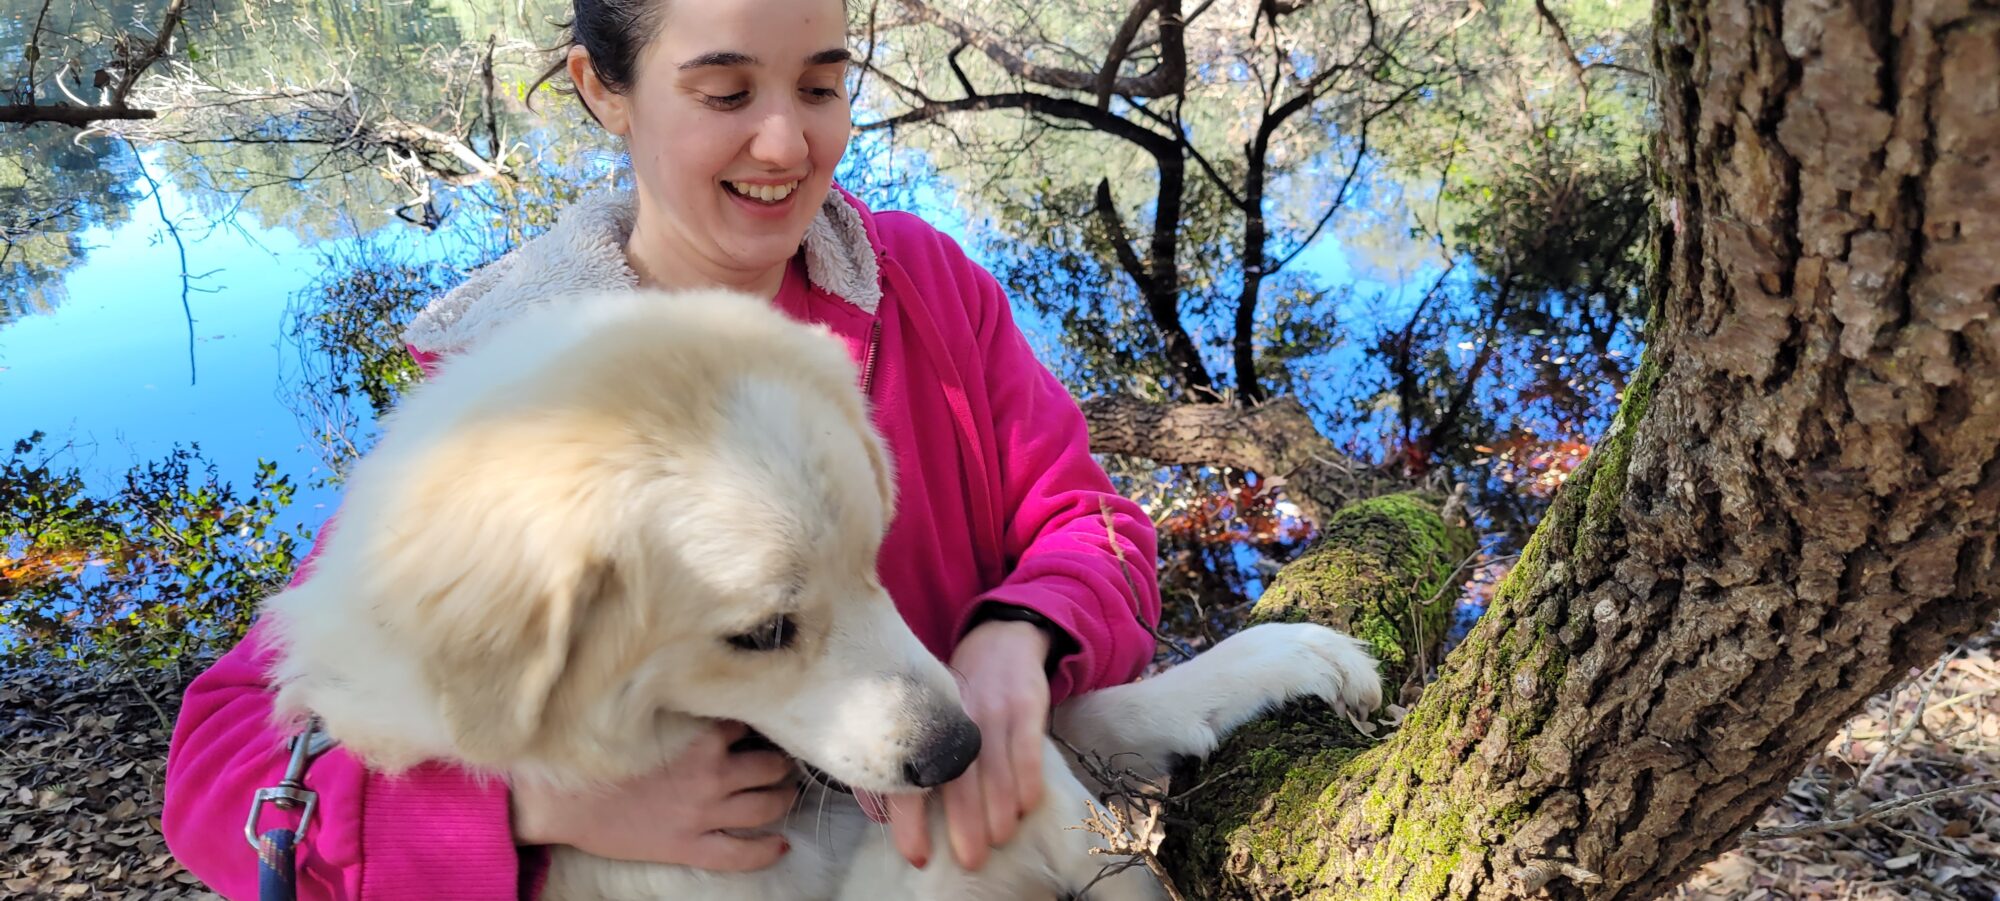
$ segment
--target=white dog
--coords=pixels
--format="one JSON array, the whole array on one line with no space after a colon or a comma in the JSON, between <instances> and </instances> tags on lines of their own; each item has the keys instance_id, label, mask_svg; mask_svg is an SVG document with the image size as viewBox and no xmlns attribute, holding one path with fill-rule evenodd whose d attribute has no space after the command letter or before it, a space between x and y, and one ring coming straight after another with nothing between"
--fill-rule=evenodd
<instances>
[{"instance_id":1,"label":"white dog","mask_svg":"<svg viewBox=\"0 0 2000 901\"><path fill-rule=\"evenodd\" d=\"M280 717L319 713L332 737L371 766L392 772L434 758L519 781L577 788L626 780L663 766L712 718L743 721L810 766L850 786L882 793L909 792L950 781L967 767L979 744L949 671L918 642L875 579L875 558L891 513L893 477L842 345L744 295L712 293L596 296L527 313L451 363L401 404L378 447L352 471L338 529L327 539L314 578L266 603L283 654L275 672ZM1090 852L1104 840L1077 828L1094 796L1083 771L1052 741L1046 743L1047 799L979 873L960 871L946 853L924 871L905 865L850 797L817 789L784 825L793 850L767 871L732 875L608 860L558 848L545 890L550 899L1058 899L1078 893L1114 860ZM1361 712L1380 704L1380 681L1362 643L1317 625L1270 625L1247 630L1159 678L1076 697L1054 712L1055 731L1077 748L1162 770L1173 758L1207 755L1231 729L1285 699L1309 695ZM1092 885L1090 898L1153 899L1163 892L1142 867Z\"/></svg>"}]
</instances>

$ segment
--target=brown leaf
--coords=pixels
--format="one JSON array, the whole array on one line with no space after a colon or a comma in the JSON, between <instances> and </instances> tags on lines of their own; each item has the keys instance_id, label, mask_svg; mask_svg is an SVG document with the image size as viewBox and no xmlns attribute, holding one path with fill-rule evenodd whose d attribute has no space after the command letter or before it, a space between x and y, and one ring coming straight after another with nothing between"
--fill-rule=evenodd
<instances>
[{"instance_id":1,"label":"brown leaf","mask_svg":"<svg viewBox=\"0 0 2000 901\"><path fill-rule=\"evenodd\" d=\"M138 804L129 798L121 801L111 809L108 815L112 820L125 820L135 815L138 810Z\"/></svg>"}]
</instances>

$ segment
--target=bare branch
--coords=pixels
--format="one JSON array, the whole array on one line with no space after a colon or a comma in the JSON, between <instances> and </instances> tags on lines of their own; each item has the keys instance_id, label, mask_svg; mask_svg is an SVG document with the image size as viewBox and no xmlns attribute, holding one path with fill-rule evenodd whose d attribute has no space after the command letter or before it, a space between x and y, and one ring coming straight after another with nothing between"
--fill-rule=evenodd
<instances>
[{"instance_id":1,"label":"bare branch","mask_svg":"<svg viewBox=\"0 0 2000 901\"><path fill-rule=\"evenodd\" d=\"M1952 786L1908 797L1890 800L1869 807L1849 817L1754 830L1746 833L1740 839L1740 844L1749 844L1780 838L1845 830L1909 808L1924 805L1950 796L2000 791L2000 779Z\"/></svg>"},{"instance_id":2,"label":"bare branch","mask_svg":"<svg viewBox=\"0 0 2000 901\"><path fill-rule=\"evenodd\" d=\"M72 103L38 104L33 102L33 66L40 53L37 41L41 26L39 17L30 41L29 67L30 93L28 103L0 106L0 124L48 123L80 128L102 121L131 121L157 118L156 110L130 108L128 99L140 76L166 55L187 8L188 0L172 0L165 11L154 39L134 56L126 39L122 35L118 45L119 58L112 64L121 69L117 80L109 86L109 95L100 105L86 106Z\"/></svg>"},{"instance_id":3,"label":"bare branch","mask_svg":"<svg viewBox=\"0 0 2000 901\"><path fill-rule=\"evenodd\" d=\"M1096 191L1095 205L1097 214L1106 229L1118 261L1143 292L1149 293L1154 290L1153 280L1132 246L1114 200L1109 179L1100 179Z\"/></svg>"},{"instance_id":4,"label":"bare branch","mask_svg":"<svg viewBox=\"0 0 2000 901\"><path fill-rule=\"evenodd\" d=\"M869 131L934 120L952 113L985 111L999 109L1018 109L1058 118L1082 122L1108 134L1124 139L1146 150L1157 158L1178 157L1178 141L1136 123L1079 101L1029 92L1011 92L999 94L986 94L940 101L926 101L913 110L888 118L855 126L858 131Z\"/></svg>"},{"instance_id":5,"label":"bare branch","mask_svg":"<svg viewBox=\"0 0 2000 901\"><path fill-rule=\"evenodd\" d=\"M27 99L32 103L36 89L36 66L42 54L39 39L42 32L46 14L52 4L52 0L44 0L30 34L25 52L27 64L25 83L28 91Z\"/></svg>"},{"instance_id":6,"label":"bare branch","mask_svg":"<svg viewBox=\"0 0 2000 901\"><path fill-rule=\"evenodd\" d=\"M921 0L901 0L902 4L920 20L937 26L980 51L1011 74L1042 86L1082 92L1094 92L1098 87L1099 73L1046 66L1029 61L1001 42L940 12ZM1167 57L1159 67L1142 76L1114 78L1112 92L1135 97L1167 97L1180 91L1185 73L1184 63L1176 65L1171 44L1179 42L1177 38L1169 42ZM1162 40L1167 40L1166 29L1163 25Z\"/></svg>"},{"instance_id":7,"label":"bare branch","mask_svg":"<svg viewBox=\"0 0 2000 901\"><path fill-rule=\"evenodd\" d=\"M177 249L181 275L181 288L180 299L187 327L188 357L190 372L190 386L197 383L195 323L189 298L192 277L189 272L186 247L175 222L167 213L160 195L161 186L151 174L137 146L127 139L125 144L143 178L147 182L157 214Z\"/></svg>"},{"instance_id":8,"label":"bare branch","mask_svg":"<svg viewBox=\"0 0 2000 901\"><path fill-rule=\"evenodd\" d=\"M1579 113L1587 113L1589 106L1589 88L1585 69L1576 53L1565 28L1544 0L1535 0L1535 7L1539 16L1550 28L1557 42L1565 61L1574 74L1580 92L1579 103Z\"/></svg>"},{"instance_id":9,"label":"bare branch","mask_svg":"<svg viewBox=\"0 0 2000 901\"><path fill-rule=\"evenodd\" d=\"M1107 110L1117 82L1117 74L1131 50L1131 46L1144 22L1160 5L1163 0L1136 0L1111 42L1097 77L1096 88L1096 106L1101 110Z\"/></svg>"}]
</instances>

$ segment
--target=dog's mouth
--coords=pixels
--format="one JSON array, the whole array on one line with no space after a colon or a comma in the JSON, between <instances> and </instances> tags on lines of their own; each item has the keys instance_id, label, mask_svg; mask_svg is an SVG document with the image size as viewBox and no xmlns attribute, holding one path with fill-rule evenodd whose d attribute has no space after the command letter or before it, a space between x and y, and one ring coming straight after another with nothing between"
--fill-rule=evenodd
<instances>
[{"instance_id":1,"label":"dog's mouth","mask_svg":"<svg viewBox=\"0 0 2000 901\"><path fill-rule=\"evenodd\" d=\"M839 780L834 779L823 771L801 759L794 758L801 772L806 779L826 790L838 793L851 795L855 793L852 788Z\"/></svg>"},{"instance_id":2,"label":"dog's mouth","mask_svg":"<svg viewBox=\"0 0 2000 901\"><path fill-rule=\"evenodd\" d=\"M730 751L748 751L763 750L776 751L792 759L805 779L823 789L839 793L853 795L853 789L797 755L789 751L753 728L743 737L731 745Z\"/></svg>"}]
</instances>

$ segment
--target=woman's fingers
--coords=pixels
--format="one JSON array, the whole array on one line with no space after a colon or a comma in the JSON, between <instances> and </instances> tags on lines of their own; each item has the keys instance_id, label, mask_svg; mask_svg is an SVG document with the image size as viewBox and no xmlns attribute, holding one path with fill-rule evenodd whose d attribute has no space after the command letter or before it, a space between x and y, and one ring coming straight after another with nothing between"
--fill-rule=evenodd
<instances>
[{"instance_id":1,"label":"woman's fingers","mask_svg":"<svg viewBox=\"0 0 2000 901\"><path fill-rule=\"evenodd\" d=\"M927 866L931 853L930 835L927 818L926 797L921 794L900 794L887 797L890 833L897 850L911 865L921 869Z\"/></svg>"}]
</instances>

